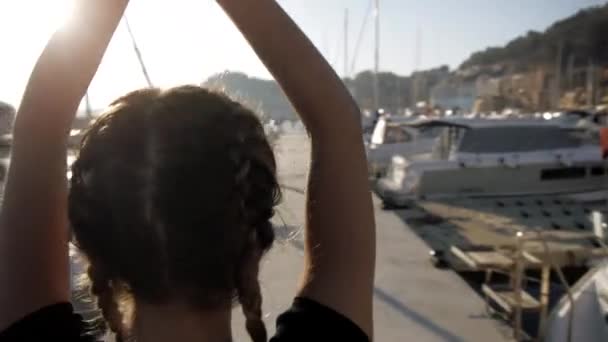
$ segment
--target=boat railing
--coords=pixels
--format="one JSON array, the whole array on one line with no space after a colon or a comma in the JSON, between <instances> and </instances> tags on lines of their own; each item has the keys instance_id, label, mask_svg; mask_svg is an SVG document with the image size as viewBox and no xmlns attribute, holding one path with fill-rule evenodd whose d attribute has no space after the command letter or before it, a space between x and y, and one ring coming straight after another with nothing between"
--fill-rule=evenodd
<instances>
[{"instance_id":1,"label":"boat railing","mask_svg":"<svg viewBox=\"0 0 608 342\"><path fill-rule=\"evenodd\" d=\"M490 302L494 302L506 312L505 320L511 320L513 327L513 337L518 341L531 339L524 331L522 324L522 312L531 310L539 312L539 320L536 340L543 341L546 336L549 304L551 270L553 270L557 276L566 293L566 297L571 307L568 319L568 342L572 341L573 317L575 301L569 284L560 264L554 260L552 251L543 230L524 232L520 231L515 234L516 246L514 253L506 255L497 251L489 251L474 253L466 253L456 247L452 247L452 252L471 267L478 269L483 267L486 275L482 290L484 294L487 309L491 311ZM525 290L524 281L526 268L531 265L541 269L540 289L539 298L535 298ZM577 238L587 238L596 241L602 253L594 253L601 257L608 257L608 247L605 240L604 234L598 234L596 229L591 233L578 235ZM525 244L531 242L541 242L543 250L542 258L536 257L525 250ZM511 283L506 287L493 285L492 276L496 273L508 275ZM594 217L594 224L602 224L598 220Z\"/></svg>"}]
</instances>

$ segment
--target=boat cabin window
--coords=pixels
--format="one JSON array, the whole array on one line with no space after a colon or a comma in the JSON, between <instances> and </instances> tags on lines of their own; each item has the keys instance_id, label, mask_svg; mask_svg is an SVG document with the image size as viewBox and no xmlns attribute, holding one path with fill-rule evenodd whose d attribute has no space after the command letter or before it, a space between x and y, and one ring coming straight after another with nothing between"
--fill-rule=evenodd
<instances>
[{"instance_id":1,"label":"boat cabin window","mask_svg":"<svg viewBox=\"0 0 608 342\"><path fill-rule=\"evenodd\" d=\"M503 153L526 152L538 151L554 149L559 149L576 148L582 146L582 140L573 134L556 126L540 126L530 126L486 127L469 129L463 137L459 147L459 152L470 153Z\"/></svg>"},{"instance_id":2,"label":"boat cabin window","mask_svg":"<svg viewBox=\"0 0 608 342\"><path fill-rule=\"evenodd\" d=\"M596 113L593 117L592 122L598 125L602 125L603 126L608 125L608 113L604 112L599 112L601 113Z\"/></svg>"},{"instance_id":3,"label":"boat cabin window","mask_svg":"<svg viewBox=\"0 0 608 342\"><path fill-rule=\"evenodd\" d=\"M459 127L445 127L441 132L438 139L433 148L432 155L434 159L438 159L443 160L448 159L451 153L455 151L459 145L462 138L465 133L468 129Z\"/></svg>"},{"instance_id":4,"label":"boat cabin window","mask_svg":"<svg viewBox=\"0 0 608 342\"><path fill-rule=\"evenodd\" d=\"M590 170L590 174L593 176L602 176L606 174L606 169L602 166L592 166Z\"/></svg>"},{"instance_id":5,"label":"boat cabin window","mask_svg":"<svg viewBox=\"0 0 608 342\"><path fill-rule=\"evenodd\" d=\"M541 180L550 180L571 179L584 178L586 175L586 168L582 167L570 167L568 168L563 168L545 169L541 171Z\"/></svg>"},{"instance_id":6,"label":"boat cabin window","mask_svg":"<svg viewBox=\"0 0 608 342\"><path fill-rule=\"evenodd\" d=\"M437 137L441 134L444 129L444 127L424 127L419 129L419 137L422 138L435 138Z\"/></svg>"},{"instance_id":7,"label":"boat cabin window","mask_svg":"<svg viewBox=\"0 0 608 342\"><path fill-rule=\"evenodd\" d=\"M402 128L397 126L389 126L386 130L384 142L386 144L390 144L410 142L412 139L411 135Z\"/></svg>"}]
</instances>

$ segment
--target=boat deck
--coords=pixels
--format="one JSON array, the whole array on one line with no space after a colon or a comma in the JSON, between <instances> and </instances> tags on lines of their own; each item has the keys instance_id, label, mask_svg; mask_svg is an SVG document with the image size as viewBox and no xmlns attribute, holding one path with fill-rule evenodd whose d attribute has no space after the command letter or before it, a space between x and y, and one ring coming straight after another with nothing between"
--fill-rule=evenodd
<instances>
[{"instance_id":1,"label":"boat deck","mask_svg":"<svg viewBox=\"0 0 608 342\"><path fill-rule=\"evenodd\" d=\"M524 237L523 250L533 257L539 258L541 263L529 263L529 267L538 267L544 261L550 261L562 267L573 267L584 266L592 259L606 255L606 251L593 234L593 212L603 208L600 204L586 203L559 196L531 196L527 197L493 198L465 198L436 201L421 201L403 212L406 221L429 245L434 250L444 252L455 268L468 265L459 265L458 259L463 259L451 252L454 247L464 252L479 253L496 251L508 257L517 249L518 241L517 235L520 231Z\"/></svg>"}]
</instances>

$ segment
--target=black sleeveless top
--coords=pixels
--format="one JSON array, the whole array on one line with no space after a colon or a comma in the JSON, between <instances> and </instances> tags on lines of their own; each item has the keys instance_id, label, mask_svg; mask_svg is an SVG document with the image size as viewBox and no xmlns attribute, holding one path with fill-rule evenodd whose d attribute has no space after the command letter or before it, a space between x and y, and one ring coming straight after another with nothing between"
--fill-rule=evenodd
<instances>
[{"instance_id":1,"label":"black sleeveless top","mask_svg":"<svg viewBox=\"0 0 608 342\"><path fill-rule=\"evenodd\" d=\"M369 338L358 326L347 318L331 309L312 300L304 298L296 298L290 309L277 318L276 327L276 335L270 339L270 342L302 342L325 341L332 335L338 336L340 341L359 342L370 342ZM74 313L74 309L70 303L60 303L43 308L27 316L0 333L0 342L15 342L46 341L69 342L94 342L99 341L90 334L88 326L80 315Z\"/></svg>"}]
</instances>

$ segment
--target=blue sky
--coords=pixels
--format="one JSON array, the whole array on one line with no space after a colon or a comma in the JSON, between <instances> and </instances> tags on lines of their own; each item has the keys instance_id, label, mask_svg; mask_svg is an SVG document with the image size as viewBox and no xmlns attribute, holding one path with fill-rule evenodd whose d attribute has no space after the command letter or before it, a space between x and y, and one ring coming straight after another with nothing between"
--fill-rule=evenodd
<instances>
[{"instance_id":1,"label":"blue sky","mask_svg":"<svg viewBox=\"0 0 608 342\"><path fill-rule=\"evenodd\" d=\"M420 36L420 68L426 68L446 64L456 67L473 52L490 46L501 45L529 30L543 30L557 20L573 14L582 8L606 3L598 0L400 0L381 0L381 69L409 74L416 65L416 37L418 31ZM285 0L284 5L293 14L319 46L323 48L323 35L327 35L330 42L330 57L337 65L337 69L342 71L342 60L334 58L336 48L342 39L341 20L344 8L351 8L352 20L351 46L354 45L369 0ZM359 56L359 68L369 68L373 63L373 32L370 25L365 40L365 47ZM325 3L325 10L320 10Z\"/></svg>"},{"instance_id":2,"label":"blue sky","mask_svg":"<svg viewBox=\"0 0 608 342\"><path fill-rule=\"evenodd\" d=\"M501 45L529 30L543 30L555 21L573 14L582 8L603 4L605 0L381 0L381 70L407 74L415 68L418 54L420 70L444 64L456 67L473 52L492 46ZM242 71L255 76L269 78L269 74L221 10L213 0L132 0L127 13L154 83L163 87L183 83L197 83L214 73L226 70ZM48 36L70 12L70 6L75 0L20 0L0 2L0 11L4 18L0 23L0 44L4 47L0 61L0 100L18 104L29 73ZM349 50L352 64L354 46L371 0L279 0L341 75L343 71L344 12L347 7L350 13ZM94 107L101 107L124 92L146 86L124 26L116 34L90 90ZM373 67L373 21L370 20L364 34L356 65L355 72ZM420 48L416 49L418 35Z\"/></svg>"}]
</instances>

